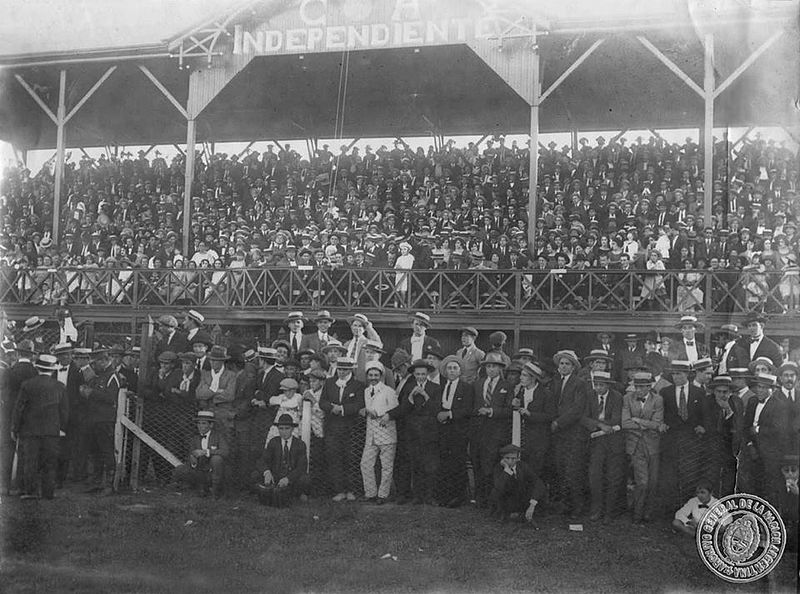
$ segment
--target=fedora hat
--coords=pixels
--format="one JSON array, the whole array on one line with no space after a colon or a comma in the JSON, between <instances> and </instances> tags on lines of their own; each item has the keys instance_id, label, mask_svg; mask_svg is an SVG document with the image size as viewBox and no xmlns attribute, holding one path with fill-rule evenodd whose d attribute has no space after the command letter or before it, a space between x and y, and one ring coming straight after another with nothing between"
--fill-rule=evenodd
<instances>
[{"instance_id":1,"label":"fedora hat","mask_svg":"<svg viewBox=\"0 0 800 594\"><path fill-rule=\"evenodd\" d=\"M333 318L328 310L322 310L317 313L314 319L315 322L323 321L326 320L332 323L335 323L335 318Z\"/></svg>"},{"instance_id":2,"label":"fedora hat","mask_svg":"<svg viewBox=\"0 0 800 594\"><path fill-rule=\"evenodd\" d=\"M227 351L225 347L218 345L214 345L208 353L208 357L210 360L225 361L229 359Z\"/></svg>"},{"instance_id":3,"label":"fedora hat","mask_svg":"<svg viewBox=\"0 0 800 594\"><path fill-rule=\"evenodd\" d=\"M198 359L196 354L192 352L183 352L178 355L178 358L182 361L190 362L192 365L196 365Z\"/></svg>"},{"instance_id":4,"label":"fedora hat","mask_svg":"<svg viewBox=\"0 0 800 594\"><path fill-rule=\"evenodd\" d=\"M433 364L428 361L424 359L417 359L410 364L408 370L412 373L418 368L425 368L428 372L432 372L435 368Z\"/></svg>"},{"instance_id":5,"label":"fedora hat","mask_svg":"<svg viewBox=\"0 0 800 594\"><path fill-rule=\"evenodd\" d=\"M576 354L573 350L559 350L553 357L553 361L555 365L559 365L561 359L566 359L570 361L576 368L580 367L580 362Z\"/></svg>"},{"instance_id":6,"label":"fedora hat","mask_svg":"<svg viewBox=\"0 0 800 594\"><path fill-rule=\"evenodd\" d=\"M54 355L44 354L40 354L34 364L36 368L42 371L55 371L59 369L58 359Z\"/></svg>"},{"instance_id":7,"label":"fedora hat","mask_svg":"<svg viewBox=\"0 0 800 594\"><path fill-rule=\"evenodd\" d=\"M403 365L410 363L412 360L410 354L402 348L398 348L393 354L390 362L393 369L397 369Z\"/></svg>"},{"instance_id":8,"label":"fedora hat","mask_svg":"<svg viewBox=\"0 0 800 594\"><path fill-rule=\"evenodd\" d=\"M282 426L287 426L296 427L299 425L290 414L284 413L279 416L274 423L274 425L279 427Z\"/></svg>"},{"instance_id":9,"label":"fedora hat","mask_svg":"<svg viewBox=\"0 0 800 594\"><path fill-rule=\"evenodd\" d=\"M486 354L484 359L480 362L480 366L484 366L490 364L495 364L500 366L504 368L507 366L501 354L497 352L490 352Z\"/></svg>"},{"instance_id":10,"label":"fedora hat","mask_svg":"<svg viewBox=\"0 0 800 594\"><path fill-rule=\"evenodd\" d=\"M305 322L306 320L305 316L304 316L303 312L299 311L293 311L288 314L284 321L284 324L288 324L290 322L297 320Z\"/></svg>"}]
</instances>

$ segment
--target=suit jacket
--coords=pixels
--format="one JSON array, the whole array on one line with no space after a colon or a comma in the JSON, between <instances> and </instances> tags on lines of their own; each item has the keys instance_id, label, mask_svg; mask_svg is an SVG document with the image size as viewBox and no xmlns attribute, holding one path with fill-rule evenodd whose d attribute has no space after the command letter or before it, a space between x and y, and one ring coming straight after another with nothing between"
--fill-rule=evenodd
<instances>
[{"instance_id":1,"label":"suit jacket","mask_svg":"<svg viewBox=\"0 0 800 594\"><path fill-rule=\"evenodd\" d=\"M454 391L450 408L445 408L444 401L445 394L449 382L445 381L442 386L439 412L448 411L452 414L452 418L446 421L443 425L457 426L455 427L464 428L473 412L473 398L474 390L472 384L464 380L463 375L459 379Z\"/></svg>"},{"instance_id":2,"label":"suit jacket","mask_svg":"<svg viewBox=\"0 0 800 594\"><path fill-rule=\"evenodd\" d=\"M409 438L431 443L438 441L438 426L437 415L441 410L442 389L440 385L429 380L425 382L424 390L428 397L427 399L420 393L411 395L418 383L412 378L404 384L399 396L400 415L404 420L403 426Z\"/></svg>"},{"instance_id":3,"label":"suit jacket","mask_svg":"<svg viewBox=\"0 0 800 594\"><path fill-rule=\"evenodd\" d=\"M276 483L282 478L288 477L290 485L297 482L308 473L308 460L306 446L302 440L296 437L292 437L289 449L288 461L283 459L283 446L281 436L272 438L267 444L257 464L257 468L262 475L266 470L270 470Z\"/></svg>"},{"instance_id":4,"label":"suit jacket","mask_svg":"<svg viewBox=\"0 0 800 594\"><path fill-rule=\"evenodd\" d=\"M320 340L318 332L316 331L312 333L304 334L301 343L301 350L312 350L316 353L321 352L322 347L327 345L327 341L324 343ZM328 336L330 337L330 333Z\"/></svg>"},{"instance_id":5,"label":"suit jacket","mask_svg":"<svg viewBox=\"0 0 800 594\"><path fill-rule=\"evenodd\" d=\"M156 343L153 349L153 361L157 363L159 355L166 351L171 351L177 354L188 351L189 347L185 334L179 330L176 330L169 339L162 337Z\"/></svg>"},{"instance_id":6,"label":"suit jacket","mask_svg":"<svg viewBox=\"0 0 800 594\"><path fill-rule=\"evenodd\" d=\"M557 375L553 380L552 386L555 400L557 404L557 416L555 420L557 424L554 436L558 438L564 438L579 439L585 437L585 431L580 422L584 415L590 394L589 386L577 376L577 370L568 377L567 383L562 386L563 382L561 377Z\"/></svg>"},{"instance_id":7,"label":"suit jacket","mask_svg":"<svg viewBox=\"0 0 800 594\"><path fill-rule=\"evenodd\" d=\"M196 391L196 399L207 406L212 405L232 405L235 397L235 393L237 373L227 368L223 368L217 392L212 392L210 387L212 382L212 371L201 371L201 379Z\"/></svg>"},{"instance_id":8,"label":"suit jacket","mask_svg":"<svg viewBox=\"0 0 800 594\"><path fill-rule=\"evenodd\" d=\"M440 343L437 339L426 334L423 340L422 357L425 358L425 353L429 350L436 350L437 352L441 352L441 347ZM411 355L411 340L409 336L400 342L397 348L402 348Z\"/></svg>"},{"instance_id":9,"label":"suit jacket","mask_svg":"<svg viewBox=\"0 0 800 594\"><path fill-rule=\"evenodd\" d=\"M398 396L394 390L382 382L374 386L365 386L364 394L365 407L367 411L365 445L385 445L397 443L397 435L396 422L392 418L384 428L380 424L380 418L399 406ZM370 417L370 413L374 413L377 418Z\"/></svg>"},{"instance_id":10,"label":"suit jacket","mask_svg":"<svg viewBox=\"0 0 800 594\"><path fill-rule=\"evenodd\" d=\"M513 388L503 379L498 377L491 393L489 407L493 410L490 417L478 415L478 410L487 406L484 397L484 390L489 377L481 379L474 384L473 399L473 416L477 422L478 430L485 435L497 439L507 439L510 429L510 419L512 410L511 403L513 396Z\"/></svg>"},{"instance_id":11,"label":"suit jacket","mask_svg":"<svg viewBox=\"0 0 800 594\"><path fill-rule=\"evenodd\" d=\"M457 350L455 354L461 362L462 370L461 378L467 382L472 383L477 380L481 362L485 357L485 352L474 345L468 349L466 355L463 354L464 347Z\"/></svg>"},{"instance_id":12,"label":"suit jacket","mask_svg":"<svg viewBox=\"0 0 800 594\"><path fill-rule=\"evenodd\" d=\"M791 441L791 417L788 404L782 393L776 390L767 401L759 417L758 432L754 431L753 424L756 408L759 402L757 398L751 398L748 402L744 420L744 438L753 442L762 458L779 459L787 452Z\"/></svg>"},{"instance_id":13,"label":"suit jacket","mask_svg":"<svg viewBox=\"0 0 800 594\"><path fill-rule=\"evenodd\" d=\"M624 383L627 378L625 370L633 365L643 363L645 354L643 347L638 347L631 353L626 346L626 348L618 350L614 362L614 369L615 379Z\"/></svg>"},{"instance_id":14,"label":"suit jacket","mask_svg":"<svg viewBox=\"0 0 800 594\"><path fill-rule=\"evenodd\" d=\"M340 392L336 377L327 379L324 384L319 404L320 408L326 413L325 418L326 426L352 425L357 419L360 409L364 407L364 384L357 380L352 373L349 379ZM334 404L343 406L343 416L332 414Z\"/></svg>"},{"instance_id":15,"label":"suit jacket","mask_svg":"<svg viewBox=\"0 0 800 594\"><path fill-rule=\"evenodd\" d=\"M518 461L515 467L516 477L506 473L502 464L495 464L493 471L493 492L498 497L508 497L523 504L527 507L527 503L531 498L541 502L546 493L546 487L538 475L523 461Z\"/></svg>"},{"instance_id":16,"label":"suit jacket","mask_svg":"<svg viewBox=\"0 0 800 594\"><path fill-rule=\"evenodd\" d=\"M558 415L557 403L551 392L541 384L537 385L533 392L533 398L525 408L523 385L519 384L514 388L514 399L519 399L519 407L524 409L530 414L522 416L522 430L525 435L524 441L526 450L534 450L541 451L546 450L550 441L551 431L551 425Z\"/></svg>"},{"instance_id":17,"label":"suit jacket","mask_svg":"<svg viewBox=\"0 0 800 594\"><path fill-rule=\"evenodd\" d=\"M669 351L670 359L673 360L679 360L684 361L688 360L688 356L686 352L686 346L682 337L671 342ZM703 358L708 356L708 349L705 344L699 341L697 337L695 337L695 345L698 352L698 358Z\"/></svg>"},{"instance_id":18,"label":"suit jacket","mask_svg":"<svg viewBox=\"0 0 800 594\"><path fill-rule=\"evenodd\" d=\"M634 392L629 392L623 397L622 428L626 430L626 452L630 455L643 449L650 456L659 455L660 437L659 428L664 420L664 406L662 397L656 393L650 391L644 404L635 399Z\"/></svg>"},{"instance_id":19,"label":"suit jacket","mask_svg":"<svg viewBox=\"0 0 800 594\"><path fill-rule=\"evenodd\" d=\"M256 371L254 398L269 405L270 398L280 393L280 382L285 378L285 374L278 367L273 365L266 373L260 369ZM241 407L236 413L242 415L252 414L262 409L252 405L249 400L245 403L241 403ZM272 411L277 410L273 406Z\"/></svg>"},{"instance_id":20,"label":"suit jacket","mask_svg":"<svg viewBox=\"0 0 800 594\"><path fill-rule=\"evenodd\" d=\"M209 432L208 447L212 456L219 456L226 458L230 452L229 445L223 431L220 430L216 427L212 427ZM191 451L202 448L202 437L196 432L189 441L189 464L192 463ZM210 466L209 458L204 456L197 459L197 468L201 470L208 470Z\"/></svg>"},{"instance_id":21,"label":"suit jacket","mask_svg":"<svg viewBox=\"0 0 800 594\"><path fill-rule=\"evenodd\" d=\"M5 383L4 388L0 394L0 401L7 412L9 419L11 415L22 384L25 381L38 375L38 373L32 363L28 361L19 361L9 368L5 376Z\"/></svg>"},{"instance_id":22,"label":"suit jacket","mask_svg":"<svg viewBox=\"0 0 800 594\"><path fill-rule=\"evenodd\" d=\"M733 412L731 416L726 418L725 414L714 398L710 398L710 404L704 407L704 425L707 431L706 435L710 438L723 440L723 442L730 444L729 453L734 456L738 455L741 446L742 432L744 424L744 406L741 399L735 394L730 396L728 402Z\"/></svg>"},{"instance_id":23,"label":"suit jacket","mask_svg":"<svg viewBox=\"0 0 800 594\"><path fill-rule=\"evenodd\" d=\"M71 362L68 368L65 387L65 396L67 400L69 408L69 415L70 421L73 425L77 422L84 421L86 412L86 401L80 394L80 386L82 382L82 375L79 369L75 363Z\"/></svg>"},{"instance_id":24,"label":"suit jacket","mask_svg":"<svg viewBox=\"0 0 800 594\"><path fill-rule=\"evenodd\" d=\"M23 382L13 410L12 423L12 432L22 437L37 436L59 436L59 431L66 431L69 413L69 404L65 391L65 387L58 380L46 375L38 375Z\"/></svg>"},{"instance_id":25,"label":"suit jacket","mask_svg":"<svg viewBox=\"0 0 800 594\"><path fill-rule=\"evenodd\" d=\"M782 365L783 356L781 352L780 347L776 342L765 336L764 336L758 346L753 357L750 356L750 341L749 337L744 337L739 339L733 349L737 353L735 354L736 364L734 367L747 367L750 362L759 357L767 357L777 366Z\"/></svg>"},{"instance_id":26,"label":"suit jacket","mask_svg":"<svg viewBox=\"0 0 800 594\"><path fill-rule=\"evenodd\" d=\"M707 405L708 398L704 392L689 381L685 386L685 390L688 416L685 422L679 414L679 401L680 387L673 385L658 391L662 398L664 410L663 421L669 428L667 433L671 436L680 433L693 433L695 427L701 425L705 427L704 420L708 417L703 413Z\"/></svg>"}]
</instances>

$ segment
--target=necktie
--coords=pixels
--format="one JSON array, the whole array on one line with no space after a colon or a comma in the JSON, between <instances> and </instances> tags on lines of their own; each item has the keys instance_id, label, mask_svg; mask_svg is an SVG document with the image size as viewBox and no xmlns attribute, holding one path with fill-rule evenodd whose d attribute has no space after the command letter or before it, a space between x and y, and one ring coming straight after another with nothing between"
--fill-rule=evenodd
<instances>
[{"instance_id":1,"label":"necktie","mask_svg":"<svg viewBox=\"0 0 800 594\"><path fill-rule=\"evenodd\" d=\"M300 349L300 338L299 334L295 334L294 339L294 347L295 351L299 351Z\"/></svg>"},{"instance_id":2,"label":"necktie","mask_svg":"<svg viewBox=\"0 0 800 594\"><path fill-rule=\"evenodd\" d=\"M288 464L289 456L289 452L288 443L289 442L285 441L283 442L283 446L282 463L284 464Z\"/></svg>"},{"instance_id":3,"label":"necktie","mask_svg":"<svg viewBox=\"0 0 800 594\"><path fill-rule=\"evenodd\" d=\"M449 404L450 402L450 393L452 385L452 383L448 381L445 388L444 395L444 402Z\"/></svg>"},{"instance_id":4,"label":"necktie","mask_svg":"<svg viewBox=\"0 0 800 594\"><path fill-rule=\"evenodd\" d=\"M466 357L468 351L468 347L465 347L462 349L461 356L462 359Z\"/></svg>"},{"instance_id":5,"label":"necktie","mask_svg":"<svg viewBox=\"0 0 800 594\"><path fill-rule=\"evenodd\" d=\"M681 386L679 396L679 414L683 421L686 421L688 417L688 411L685 390L685 386Z\"/></svg>"},{"instance_id":6,"label":"necktie","mask_svg":"<svg viewBox=\"0 0 800 594\"><path fill-rule=\"evenodd\" d=\"M604 406L605 398L602 394L600 397L599 395L599 409L598 407L599 416L603 416L604 414Z\"/></svg>"},{"instance_id":7,"label":"necktie","mask_svg":"<svg viewBox=\"0 0 800 594\"><path fill-rule=\"evenodd\" d=\"M375 396L375 389L374 386L371 390L370 395L371 398L374 398Z\"/></svg>"},{"instance_id":8,"label":"necktie","mask_svg":"<svg viewBox=\"0 0 800 594\"><path fill-rule=\"evenodd\" d=\"M491 406L491 395L493 388L493 379L488 379L485 385L484 392L484 401L486 406Z\"/></svg>"}]
</instances>

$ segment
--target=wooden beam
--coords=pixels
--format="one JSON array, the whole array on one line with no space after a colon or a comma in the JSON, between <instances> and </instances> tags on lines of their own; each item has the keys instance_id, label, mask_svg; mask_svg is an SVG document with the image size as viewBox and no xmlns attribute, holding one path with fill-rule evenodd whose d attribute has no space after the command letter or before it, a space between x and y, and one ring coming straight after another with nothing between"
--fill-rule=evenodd
<instances>
[{"instance_id":1,"label":"wooden beam","mask_svg":"<svg viewBox=\"0 0 800 594\"><path fill-rule=\"evenodd\" d=\"M748 68L776 41L784 34L784 29L779 29L758 48L744 60L745 61L719 85L714 91L714 98L716 98L723 92Z\"/></svg>"},{"instance_id":2,"label":"wooden beam","mask_svg":"<svg viewBox=\"0 0 800 594\"><path fill-rule=\"evenodd\" d=\"M143 430L124 415L121 419L121 424L130 431L144 443L168 462L174 467L181 465L181 461L164 447L156 441Z\"/></svg>"},{"instance_id":3,"label":"wooden beam","mask_svg":"<svg viewBox=\"0 0 800 594\"><path fill-rule=\"evenodd\" d=\"M113 66L106 70L106 71L100 78L67 114L65 118L65 123L69 121L80 109L86 102L112 74L116 70L117 66Z\"/></svg>"},{"instance_id":4,"label":"wooden beam","mask_svg":"<svg viewBox=\"0 0 800 594\"><path fill-rule=\"evenodd\" d=\"M54 242L59 243L60 207L65 165L65 142L66 84L66 72L63 68L60 72L59 91L59 99L57 115L57 136L56 140L57 148L57 155L55 165L53 207L52 237Z\"/></svg>"},{"instance_id":5,"label":"wooden beam","mask_svg":"<svg viewBox=\"0 0 800 594\"><path fill-rule=\"evenodd\" d=\"M171 145L183 156L185 157L185 153L183 149L178 145L176 144Z\"/></svg>"},{"instance_id":6,"label":"wooden beam","mask_svg":"<svg viewBox=\"0 0 800 594\"><path fill-rule=\"evenodd\" d=\"M44 102L41 98L28 84L20 74L14 74L17 80L35 101L39 106L48 116L52 120L54 124L58 125L58 120L56 116L48 106Z\"/></svg>"},{"instance_id":7,"label":"wooden beam","mask_svg":"<svg viewBox=\"0 0 800 594\"><path fill-rule=\"evenodd\" d=\"M547 99L548 96L562 84L564 80L582 64L604 41L602 38L597 40L563 72L539 97L539 101L540 103Z\"/></svg>"},{"instance_id":8,"label":"wooden beam","mask_svg":"<svg viewBox=\"0 0 800 594\"><path fill-rule=\"evenodd\" d=\"M157 78L148 68L142 65L139 65L140 70L148 77L159 90L173 105L181 114L185 119L189 120L189 113L183 106Z\"/></svg>"},{"instance_id":9,"label":"wooden beam","mask_svg":"<svg viewBox=\"0 0 800 594\"><path fill-rule=\"evenodd\" d=\"M239 153L238 154L238 158L242 159L243 154L244 156L248 151L254 145L256 141L252 141L245 147L246 148Z\"/></svg>"},{"instance_id":10,"label":"wooden beam","mask_svg":"<svg viewBox=\"0 0 800 594\"><path fill-rule=\"evenodd\" d=\"M696 83L665 55L648 40L642 36L637 36L638 40L679 78L702 98L704 98L704 90Z\"/></svg>"},{"instance_id":11,"label":"wooden beam","mask_svg":"<svg viewBox=\"0 0 800 594\"><path fill-rule=\"evenodd\" d=\"M709 227L711 223L713 193L713 139L715 83L714 63L714 37L712 33L706 33L704 41L704 103L705 107L704 114L704 189L703 202L704 224Z\"/></svg>"},{"instance_id":12,"label":"wooden beam","mask_svg":"<svg viewBox=\"0 0 800 594\"><path fill-rule=\"evenodd\" d=\"M182 227L183 233L183 253L185 258L192 256L189 252L189 239L191 220L192 196L192 188L195 164L196 121L193 119L187 119L187 143L185 165L184 199L183 208L183 223Z\"/></svg>"},{"instance_id":13,"label":"wooden beam","mask_svg":"<svg viewBox=\"0 0 800 594\"><path fill-rule=\"evenodd\" d=\"M538 151L536 147L542 145L539 141L539 109L542 99L541 94L542 90L540 77L541 59L536 37L536 31L535 26L532 37L532 45L533 57L532 66L533 70L531 95L532 99L530 106L530 139L529 162L529 177L528 216L527 235L531 257L535 259L536 251L536 227L538 195Z\"/></svg>"}]
</instances>

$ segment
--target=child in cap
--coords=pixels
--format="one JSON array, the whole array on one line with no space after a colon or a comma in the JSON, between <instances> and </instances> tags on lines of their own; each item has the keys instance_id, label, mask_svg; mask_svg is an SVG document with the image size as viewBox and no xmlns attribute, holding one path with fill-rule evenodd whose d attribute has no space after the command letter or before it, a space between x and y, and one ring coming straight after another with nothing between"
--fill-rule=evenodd
<instances>
[{"instance_id":1,"label":"child in cap","mask_svg":"<svg viewBox=\"0 0 800 594\"><path fill-rule=\"evenodd\" d=\"M295 422L299 424L301 414L302 398L302 394L297 391L299 386L298 382L294 379L290 378L286 378L280 381L281 395L273 396L269 399L270 406L279 406L274 418L279 418L285 414L289 414ZM279 434L277 425L273 425L268 432L266 443ZM300 437L299 427L295 426L293 432L294 437Z\"/></svg>"}]
</instances>

